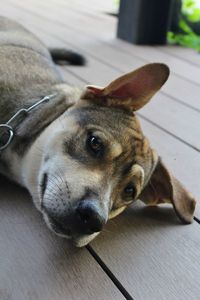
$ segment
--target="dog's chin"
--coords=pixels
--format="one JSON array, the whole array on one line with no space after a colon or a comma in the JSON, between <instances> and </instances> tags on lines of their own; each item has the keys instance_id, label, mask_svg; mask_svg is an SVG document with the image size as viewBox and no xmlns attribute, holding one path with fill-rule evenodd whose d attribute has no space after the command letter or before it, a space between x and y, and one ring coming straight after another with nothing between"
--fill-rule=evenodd
<instances>
[{"instance_id":1,"label":"dog's chin","mask_svg":"<svg viewBox=\"0 0 200 300\"><path fill-rule=\"evenodd\" d=\"M100 232L98 232L88 235L73 235L70 229L65 229L60 226L60 224L49 218L49 216L44 213L43 214L43 215L45 222L50 230L56 234L57 235L63 238L71 239L75 247L83 247L85 246L95 238Z\"/></svg>"},{"instance_id":2,"label":"dog's chin","mask_svg":"<svg viewBox=\"0 0 200 300\"><path fill-rule=\"evenodd\" d=\"M77 247L83 247L85 246L93 240L100 232L95 232L97 233L94 233L90 235L86 235L78 237L74 237L72 238L73 244Z\"/></svg>"}]
</instances>

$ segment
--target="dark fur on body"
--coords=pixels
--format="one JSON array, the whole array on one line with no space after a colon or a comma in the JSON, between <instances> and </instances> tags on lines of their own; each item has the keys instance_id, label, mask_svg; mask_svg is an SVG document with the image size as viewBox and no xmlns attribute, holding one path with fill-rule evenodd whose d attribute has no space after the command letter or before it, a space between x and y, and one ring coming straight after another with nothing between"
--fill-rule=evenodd
<instances>
[{"instance_id":1,"label":"dark fur on body","mask_svg":"<svg viewBox=\"0 0 200 300\"><path fill-rule=\"evenodd\" d=\"M0 123L6 123L20 108L28 108L42 97L55 93L57 94L55 98L47 104L43 105L37 109L22 123L16 126L17 139L15 139L11 146L19 155L23 155L24 153L42 130L55 119L59 116L71 105L70 101L74 100L62 90L64 82L61 75L56 68L56 66L52 60L51 54L46 47L40 40L18 23L5 17L1 17L0 20L0 108ZM59 59L59 51L64 52L60 59L67 59L66 52L68 51L52 49L52 53L55 57L55 59ZM77 63L83 64L84 60L79 54L79 59ZM69 55L73 56L72 51ZM3 164L0 159L0 163Z\"/></svg>"}]
</instances>

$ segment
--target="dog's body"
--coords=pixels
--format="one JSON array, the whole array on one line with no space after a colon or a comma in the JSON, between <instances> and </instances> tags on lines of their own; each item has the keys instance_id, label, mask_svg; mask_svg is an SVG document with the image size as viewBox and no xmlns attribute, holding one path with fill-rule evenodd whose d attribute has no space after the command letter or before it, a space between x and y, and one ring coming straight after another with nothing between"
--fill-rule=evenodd
<instances>
[{"instance_id":1,"label":"dog's body","mask_svg":"<svg viewBox=\"0 0 200 300\"><path fill-rule=\"evenodd\" d=\"M28 189L37 208L42 212L48 226L59 235L73 238L78 246L83 246L96 236L108 219L115 216L125 209L130 203L139 198L148 204L156 204L164 202L171 202L180 218L187 223L191 222L195 205L195 200L167 170L143 134L134 111L146 104L154 93L161 87L168 77L168 68L161 64L149 64L116 80L105 88L89 87L83 92L66 85L57 70L49 52L43 44L32 34L16 23L5 18L0 18L0 124L6 123L18 110L29 107L43 97L49 95L55 95L48 103L41 104L19 123L14 124L15 130L15 137L9 146L0 153L0 172Z\"/></svg>"},{"instance_id":2,"label":"dog's body","mask_svg":"<svg viewBox=\"0 0 200 300\"><path fill-rule=\"evenodd\" d=\"M45 46L32 34L19 24L1 16L0 23L0 72L1 76L0 87L0 122L4 123L10 119L19 109L29 107L45 95L49 95L53 93L57 94L55 98L47 105L39 109L38 113L33 113L34 117L30 116L25 123L20 124L18 131L18 138L11 146L9 150L12 154L6 159L1 159L1 173L4 168L6 175L12 176L14 180L18 180L13 167L8 163L12 160L12 166L16 151L19 154L16 159L20 164L20 159L37 136L47 125L59 116L65 111L68 105L68 100L65 94L77 93L72 91L68 85L64 83L61 76L57 70L49 52ZM74 100L73 97L69 97L70 106ZM26 129L28 125L30 131ZM57 109L52 109L52 106ZM3 152L2 157L5 157ZM4 167L6 163L6 168Z\"/></svg>"}]
</instances>

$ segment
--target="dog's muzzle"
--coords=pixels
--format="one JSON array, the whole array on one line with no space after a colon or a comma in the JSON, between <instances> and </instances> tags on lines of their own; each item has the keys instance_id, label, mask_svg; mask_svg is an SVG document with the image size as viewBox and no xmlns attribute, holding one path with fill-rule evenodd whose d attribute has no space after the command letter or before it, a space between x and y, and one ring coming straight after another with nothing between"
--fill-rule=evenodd
<instances>
[{"instance_id":1,"label":"dog's muzzle","mask_svg":"<svg viewBox=\"0 0 200 300\"><path fill-rule=\"evenodd\" d=\"M62 205L57 206L57 209L54 205L53 208L49 207L48 208L44 206L44 211L50 220L51 227L56 233L65 235L90 235L97 232L101 231L107 220L105 214L98 201L98 200L89 199L85 199L79 201L75 208L67 209L66 205L62 207Z\"/></svg>"}]
</instances>

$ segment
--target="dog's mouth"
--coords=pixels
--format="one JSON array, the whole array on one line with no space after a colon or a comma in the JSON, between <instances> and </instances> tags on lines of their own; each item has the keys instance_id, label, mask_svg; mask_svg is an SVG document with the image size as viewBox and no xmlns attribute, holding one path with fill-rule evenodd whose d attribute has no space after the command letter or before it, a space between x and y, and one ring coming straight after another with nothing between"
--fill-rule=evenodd
<instances>
[{"instance_id":1,"label":"dog's mouth","mask_svg":"<svg viewBox=\"0 0 200 300\"><path fill-rule=\"evenodd\" d=\"M74 246L79 247L83 247L85 246L93 240L96 236L100 234L100 232L97 232L90 235L78 236L72 238L72 243L73 241Z\"/></svg>"},{"instance_id":2,"label":"dog's mouth","mask_svg":"<svg viewBox=\"0 0 200 300\"><path fill-rule=\"evenodd\" d=\"M71 229L67 228L66 228L61 224L53 218L48 216L47 214L44 214L44 218L46 222L48 227L55 233L60 236L67 238L71 238L72 237L72 233Z\"/></svg>"},{"instance_id":3,"label":"dog's mouth","mask_svg":"<svg viewBox=\"0 0 200 300\"><path fill-rule=\"evenodd\" d=\"M77 247L81 247L85 246L97 236L100 232L98 232L88 235L81 235L73 234L71 229L67 228L64 228L61 224L51 217L50 217L45 214L44 215L45 220L47 224L47 225L50 229L52 231L57 235L64 238L71 239L73 244Z\"/></svg>"},{"instance_id":4,"label":"dog's mouth","mask_svg":"<svg viewBox=\"0 0 200 300\"><path fill-rule=\"evenodd\" d=\"M51 223L52 228L55 233L61 235L69 237L71 237L72 233L70 229L68 228L64 228L60 223L53 219Z\"/></svg>"}]
</instances>

